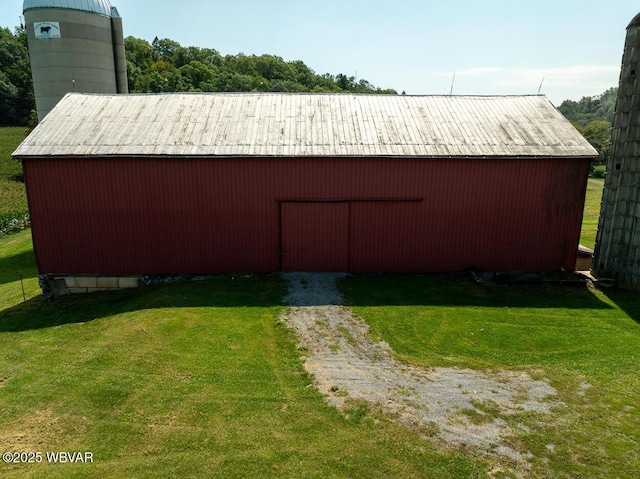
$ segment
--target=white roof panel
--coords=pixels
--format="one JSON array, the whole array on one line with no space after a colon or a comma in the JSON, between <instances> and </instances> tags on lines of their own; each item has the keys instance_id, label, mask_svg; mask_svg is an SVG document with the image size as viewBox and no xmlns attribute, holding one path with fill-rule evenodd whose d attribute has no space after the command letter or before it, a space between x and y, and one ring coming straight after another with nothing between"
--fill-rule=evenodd
<instances>
[{"instance_id":1,"label":"white roof panel","mask_svg":"<svg viewBox=\"0 0 640 479\"><path fill-rule=\"evenodd\" d=\"M592 157L598 153L544 96L406 96L384 95L255 93L216 93L145 95L104 95L71 93L66 95L14 152L16 158L51 156L257 156L262 157L289 156L468 157Z\"/></svg>"}]
</instances>

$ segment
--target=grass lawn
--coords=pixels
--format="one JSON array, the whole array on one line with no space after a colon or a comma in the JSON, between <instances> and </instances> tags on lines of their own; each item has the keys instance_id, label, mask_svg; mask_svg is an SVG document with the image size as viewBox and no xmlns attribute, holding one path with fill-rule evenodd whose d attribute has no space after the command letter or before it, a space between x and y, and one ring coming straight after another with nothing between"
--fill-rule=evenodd
<instances>
[{"instance_id":1,"label":"grass lawn","mask_svg":"<svg viewBox=\"0 0 640 479\"><path fill-rule=\"evenodd\" d=\"M92 464L0 464L1 478L129 477L394 477L463 478L486 477L496 461L467 451L448 450L420 437L417 433L354 404L355 413L345 417L324 403L302 366L293 334L278 319L285 287L277 276L227 276L207 281L154 286L131 291L75 296L45 304L40 300L29 230L0 238L0 436L0 452L88 451L94 454ZM463 276L378 276L349 277L339 285L358 315L371 326L373 335L388 341L402 360L427 367L436 365L525 371L557 388L562 404L548 417L532 418L510 442L516 449L533 453L527 477L606 477L635 478L640 467L640 297L616 290L594 291L583 287L474 285ZM19 165L8 157L24 135L25 128L0 128L0 214L26 206ZM598 219L602 180L589 180L581 243L592 248Z\"/></svg>"},{"instance_id":2,"label":"grass lawn","mask_svg":"<svg viewBox=\"0 0 640 479\"><path fill-rule=\"evenodd\" d=\"M27 210L27 204L24 184L22 181L22 169L20 163L11 158L11 154L19 144L26 137L27 127L2 127L0 130L0 214L18 212Z\"/></svg>"},{"instance_id":3,"label":"grass lawn","mask_svg":"<svg viewBox=\"0 0 640 479\"><path fill-rule=\"evenodd\" d=\"M154 286L131 291L75 296L47 304L39 301L29 230L0 239L0 411L0 451L92 451L93 464L0 464L1 477L427 477L484 478L496 462L468 451L447 450L380 416L375 410L344 416L325 404L302 367L292 332L277 320L285 287L278 277L227 276L207 281ZM350 277L339 285L360 316L372 327L372 334L388 341L402 360L427 367L436 365L526 371L537 379L545 378L556 388L564 405L554 408L552 416L525 420L528 427L509 440L516 449L533 453L527 477L635 477L640 467L640 378L636 371L640 356L640 300L635 294L614 291L599 292L580 287L476 285L461 276L379 276ZM18 275L24 276L26 304Z\"/></svg>"},{"instance_id":4,"label":"grass lawn","mask_svg":"<svg viewBox=\"0 0 640 479\"><path fill-rule=\"evenodd\" d=\"M378 416L375 412L353 414L349 419L324 403L302 366L293 333L278 320L285 287L278 277L228 276L207 281L153 286L131 291L74 296L43 304L38 295L28 230L0 239L0 406L0 452L91 451L93 464L0 464L1 478L136 477L280 477L287 478L376 477L483 478L486 465L482 458L436 447L420 438L415 432ZM20 283L14 279L19 271L25 276L27 302L23 304Z\"/></svg>"},{"instance_id":5,"label":"grass lawn","mask_svg":"<svg viewBox=\"0 0 640 479\"><path fill-rule=\"evenodd\" d=\"M527 477L603 477L636 478L640 469L640 376L637 371L640 360L640 297L635 293L616 291L595 291L586 287L539 285L474 285L464 276L380 276L349 277L339 284L349 303L354 305L356 314L365 319L372 329L372 335L388 341L401 360L426 367L439 365L478 369L519 370L528 372L535 378L544 378L557 389L564 406L555 409L551 417L512 438L512 443L522 450L531 452L533 466Z\"/></svg>"},{"instance_id":6,"label":"grass lawn","mask_svg":"<svg viewBox=\"0 0 640 479\"><path fill-rule=\"evenodd\" d=\"M36 297L41 291L38 285L37 274L31 241L31 230L27 230L4 237L0 237L0 312L4 309L14 307L24 300L24 298L30 299Z\"/></svg>"},{"instance_id":7,"label":"grass lawn","mask_svg":"<svg viewBox=\"0 0 640 479\"><path fill-rule=\"evenodd\" d=\"M589 178L587 188L580 241L581 244L592 249L594 248L602 196L604 179Z\"/></svg>"}]
</instances>

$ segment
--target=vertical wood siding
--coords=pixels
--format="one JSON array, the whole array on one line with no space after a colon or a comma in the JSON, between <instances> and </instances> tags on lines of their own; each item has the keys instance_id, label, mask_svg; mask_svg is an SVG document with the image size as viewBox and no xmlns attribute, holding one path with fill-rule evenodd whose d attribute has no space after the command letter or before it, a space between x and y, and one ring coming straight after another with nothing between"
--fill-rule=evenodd
<instances>
[{"instance_id":1,"label":"vertical wood siding","mask_svg":"<svg viewBox=\"0 0 640 479\"><path fill-rule=\"evenodd\" d=\"M136 274L193 274L241 271L270 272L280 270L282 241L280 209L285 200L341 201L348 206L348 269L354 272L436 272L475 269L492 271L572 269L575 261L581 223L589 160L507 159L408 160L351 158L241 159L25 159L24 165L38 267L41 273L121 275ZM319 219L312 206L306 214L294 213L295 221L311 223L307 230L312 232Z\"/></svg>"}]
</instances>

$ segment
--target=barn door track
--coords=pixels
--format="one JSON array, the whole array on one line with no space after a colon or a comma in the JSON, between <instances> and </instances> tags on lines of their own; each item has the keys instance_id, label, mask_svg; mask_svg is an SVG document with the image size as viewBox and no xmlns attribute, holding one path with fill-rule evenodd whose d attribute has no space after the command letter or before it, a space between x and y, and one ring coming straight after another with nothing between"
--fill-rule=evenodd
<instances>
[{"instance_id":1,"label":"barn door track","mask_svg":"<svg viewBox=\"0 0 640 479\"><path fill-rule=\"evenodd\" d=\"M551 405L559 405L555 389L544 381L534 380L524 372L496 372L440 367L425 369L402 363L396 359L392 350L386 342L372 340L367 324L344 305L334 281L342 274L330 273L285 273L284 278L288 283L289 293L285 300L290 306L282 319L298 336L306 370L314 376L316 386L330 404L345 411L357 401L365 401L427 436L439 439L450 445L461 447L470 447L482 453L505 456L526 470L531 454L527 451L518 451L508 439L515 434L514 428L529 430L528 426L517 422L517 415L535 412L543 415L550 413Z\"/></svg>"}]
</instances>

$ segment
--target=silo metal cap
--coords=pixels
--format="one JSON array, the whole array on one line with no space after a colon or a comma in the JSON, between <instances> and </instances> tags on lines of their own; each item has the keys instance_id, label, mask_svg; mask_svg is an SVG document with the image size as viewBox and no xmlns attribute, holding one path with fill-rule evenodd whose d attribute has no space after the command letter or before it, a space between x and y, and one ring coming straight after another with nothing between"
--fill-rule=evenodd
<instances>
[{"instance_id":1,"label":"silo metal cap","mask_svg":"<svg viewBox=\"0 0 640 479\"><path fill-rule=\"evenodd\" d=\"M638 14L637 14L627 27L627 29L640 27L640 13Z\"/></svg>"},{"instance_id":2,"label":"silo metal cap","mask_svg":"<svg viewBox=\"0 0 640 479\"><path fill-rule=\"evenodd\" d=\"M112 13L112 7L109 0L24 0L23 7L23 12L35 9L58 9L75 10L99 14L110 17Z\"/></svg>"}]
</instances>

